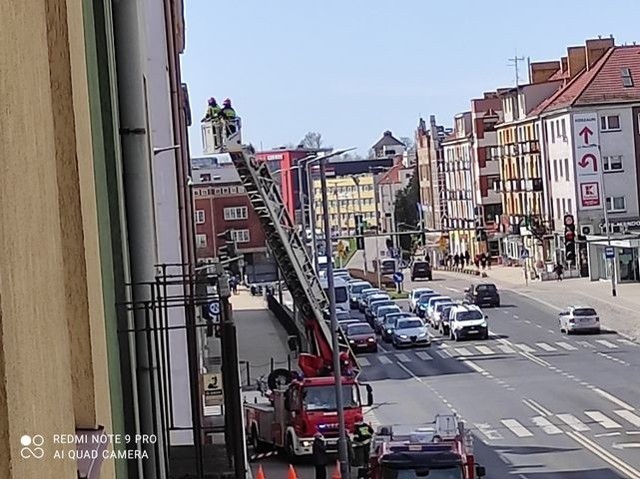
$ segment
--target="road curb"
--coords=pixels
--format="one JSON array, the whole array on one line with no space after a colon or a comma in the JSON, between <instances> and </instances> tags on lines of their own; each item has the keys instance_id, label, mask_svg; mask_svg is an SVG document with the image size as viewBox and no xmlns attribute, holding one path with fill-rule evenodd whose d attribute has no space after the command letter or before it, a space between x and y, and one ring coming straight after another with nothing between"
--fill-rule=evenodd
<instances>
[{"instance_id":1,"label":"road curb","mask_svg":"<svg viewBox=\"0 0 640 479\"><path fill-rule=\"evenodd\" d=\"M447 266L443 267L439 266L434 268L434 270L439 271L446 271L461 274L476 276L484 278L488 278L489 277L486 272L471 268L463 268L449 267Z\"/></svg>"}]
</instances>

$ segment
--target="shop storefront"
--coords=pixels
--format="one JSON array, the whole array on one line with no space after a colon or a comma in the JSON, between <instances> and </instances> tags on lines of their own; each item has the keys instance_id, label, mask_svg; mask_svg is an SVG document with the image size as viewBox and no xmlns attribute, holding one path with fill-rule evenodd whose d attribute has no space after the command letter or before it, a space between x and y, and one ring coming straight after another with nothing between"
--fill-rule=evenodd
<instances>
[{"instance_id":1,"label":"shop storefront","mask_svg":"<svg viewBox=\"0 0 640 479\"><path fill-rule=\"evenodd\" d=\"M624 237L613 237L611 241L611 246L614 251L613 263L617 282L621 283L630 282L640 282L640 235L624 235ZM595 281L600 280L610 280L612 275L611 260L606 257L606 249L609 245L606 237L602 236L587 236L588 244L588 257L590 276L591 280Z\"/></svg>"}]
</instances>

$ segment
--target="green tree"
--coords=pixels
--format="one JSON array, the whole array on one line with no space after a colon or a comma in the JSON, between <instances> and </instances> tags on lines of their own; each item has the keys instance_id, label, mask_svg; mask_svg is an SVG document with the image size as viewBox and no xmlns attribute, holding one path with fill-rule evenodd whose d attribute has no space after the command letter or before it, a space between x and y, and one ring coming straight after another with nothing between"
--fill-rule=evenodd
<instances>
[{"instance_id":1,"label":"green tree","mask_svg":"<svg viewBox=\"0 0 640 479\"><path fill-rule=\"evenodd\" d=\"M419 181L418 176L417 169L415 169L410 181L408 185L402 190L397 193L394 206L394 210L396 225L402 225L402 228L396 228L400 231L409 227L414 230L417 229L419 219L417 205L420 201ZM413 241L412 235L408 234L399 236L400 247L406 251L411 250Z\"/></svg>"}]
</instances>

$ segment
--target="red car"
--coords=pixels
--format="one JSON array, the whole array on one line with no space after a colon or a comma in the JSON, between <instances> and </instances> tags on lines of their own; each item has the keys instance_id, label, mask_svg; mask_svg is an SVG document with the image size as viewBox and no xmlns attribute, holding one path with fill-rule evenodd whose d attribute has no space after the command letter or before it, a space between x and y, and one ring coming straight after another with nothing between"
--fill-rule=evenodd
<instances>
[{"instance_id":1,"label":"red car","mask_svg":"<svg viewBox=\"0 0 640 479\"><path fill-rule=\"evenodd\" d=\"M345 331L349 344L355 353L362 351L367 352L377 352L378 349L376 333L368 323L360 322L362 323L348 324Z\"/></svg>"}]
</instances>

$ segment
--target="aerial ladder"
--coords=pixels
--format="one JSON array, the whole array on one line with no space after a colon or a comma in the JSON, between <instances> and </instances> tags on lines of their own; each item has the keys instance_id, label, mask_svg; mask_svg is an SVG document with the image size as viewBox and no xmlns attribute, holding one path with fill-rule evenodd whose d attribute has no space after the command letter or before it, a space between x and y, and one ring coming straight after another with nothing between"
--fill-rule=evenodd
<instances>
[{"instance_id":1,"label":"aerial ladder","mask_svg":"<svg viewBox=\"0 0 640 479\"><path fill-rule=\"evenodd\" d=\"M333 369L332 340L329 319L329 301L303 241L283 202L278 184L271 175L266 161L259 161L252 146L242 145L240 120L219 119L211 122L216 153L228 153L238 172L242 183L263 228L269 249L276 260L282 276L299 311L296 321L302 343L301 348L307 351L299 355L299 366L304 376L318 376L328 374ZM347 341L343 330L338 327L338 339L340 350L348 353L351 368L357 376L360 369L355 356Z\"/></svg>"}]
</instances>

